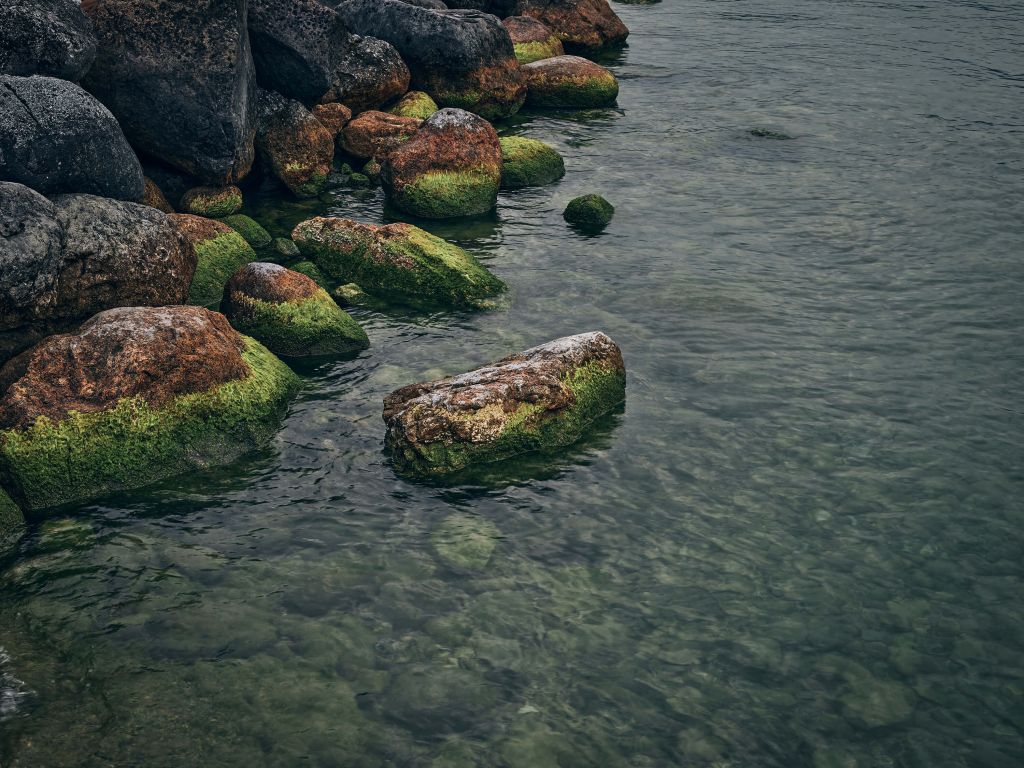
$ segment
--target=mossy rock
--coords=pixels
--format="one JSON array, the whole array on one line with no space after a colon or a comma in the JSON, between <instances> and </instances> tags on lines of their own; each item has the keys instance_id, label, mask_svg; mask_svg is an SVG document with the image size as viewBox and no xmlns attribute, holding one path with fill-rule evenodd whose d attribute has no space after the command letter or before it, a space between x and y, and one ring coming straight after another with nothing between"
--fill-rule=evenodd
<instances>
[{"instance_id":1,"label":"mossy rock","mask_svg":"<svg viewBox=\"0 0 1024 768\"><path fill-rule=\"evenodd\" d=\"M614 212L614 207L602 196L595 194L587 194L571 200L563 213L564 219L586 233L597 233L604 229L612 219Z\"/></svg>"},{"instance_id":2,"label":"mossy rock","mask_svg":"<svg viewBox=\"0 0 1024 768\"><path fill-rule=\"evenodd\" d=\"M547 185L563 177L565 173L564 161L560 154L552 147L538 140L515 136L500 138L503 160L502 164L501 189L516 189L524 187Z\"/></svg>"},{"instance_id":3,"label":"mossy rock","mask_svg":"<svg viewBox=\"0 0 1024 768\"><path fill-rule=\"evenodd\" d=\"M455 514L442 521L431 534L431 540L434 548L443 561L452 567L467 570L478 570L487 566L501 536L499 529L490 521L476 515Z\"/></svg>"},{"instance_id":4,"label":"mossy rock","mask_svg":"<svg viewBox=\"0 0 1024 768\"><path fill-rule=\"evenodd\" d=\"M301 254L298 249L290 238L279 237L274 239L272 245L275 252L284 259L290 259L299 258Z\"/></svg>"},{"instance_id":5,"label":"mossy rock","mask_svg":"<svg viewBox=\"0 0 1024 768\"><path fill-rule=\"evenodd\" d=\"M221 221L236 231L255 249L261 249L269 246L274 241L272 237L263 226L249 216L241 214L235 214L221 219Z\"/></svg>"},{"instance_id":6,"label":"mossy rock","mask_svg":"<svg viewBox=\"0 0 1024 768\"><path fill-rule=\"evenodd\" d=\"M567 55L539 60L521 67L528 86L526 105L534 107L565 108L595 108L609 106L615 103L619 90L619 85L613 74L605 68L589 60L576 56Z\"/></svg>"},{"instance_id":7,"label":"mossy rock","mask_svg":"<svg viewBox=\"0 0 1024 768\"><path fill-rule=\"evenodd\" d=\"M552 34L546 40L514 43L515 56L521 65L529 64L536 61L550 58L564 54L562 42L556 35Z\"/></svg>"},{"instance_id":8,"label":"mossy rock","mask_svg":"<svg viewBox=\"0 0 1024 768\"><path fill-rule=\"evenodd\" d=\"M224 187L198 187L188 190L184 195L181 202L182 211L189 214L216 219L222 218L235 214L242 208L243 200L241 191L234 185Z\"/></svg>"},{"instance_id":9,"label":"mossy rock","mask_svg":"<svg viewBox=\"0 0 1024 768\"><path fill-rule=\"evenodd\" d=\"M375 184L379 182L381 173L381 164L375 159L371 159L362 167L362 173Z\"/></svg>"},{"instance_id":10,"label":"mossy rock","mask_svg":"<svg viewBox=\"0 0 1024 768\"><path fill-rule=\"evenodd\" d=\"M410 91L393 107L388 111L392 114L404 117L409 117L421 119L426 119L439 110L438 104L426 93L421 91Z\"/></svg>"},{"instance_id":11,"label":"mossy rock","mask_svg":"<svg viewBox=\"0 0 1024 768\"><path fill-rule=\"evenodd\" d=\"M319 268L311 261L305 260L289 265L288 268L311 279L321 288L325 290L330 290L330 282ZM294 252L299 256L297 247Z\"/></svg>"},{"instance_id":12,"label":"mossy rock","mask_svg":"<svg viewBox=\"0 0 1024 768\"><path fill-rule=\"evenodd\" d=\"M330 294L341 307L353 306L377 310L387 309L387 302L377 298L367 293L356 283L346 283L335 288Z\"/></svg>"},{"instance_id":13,"label":"mossy rock","mask_svg":"<svg viewBox=\"0 0 1024 768\"><path fill-rule=\"evenodd\" d=\"M353 173L348 177L347 182L350 187L360 189L371 188L374 184L370 177L362 173Z\"/></svg>"},{"instance_id":14,"label":"mossy rock","mask_svg":"<svg viewBox=\"0 0 1024 768\"><path fill-rule=\"evenodd\" d=\"M500 186L491 173L471 171L430 171L422 174L409 184L391 193L390 200L400 209L418 217L432 219L452 218L483 213L493 210Z\"/></svg>"},{"instance_id":15,"label":"mossy rock","mask_svg":"<svg viewBox=\"0 0 1024 768\"><path fill-rule=\"evenodd\" d=\"M11 541L24 528L25 520L22 511L4 490L0 487L0 548Z\"/></svg>"},{"instance_id":16,"label":"mossy rock","mask_svg":"<svg viewBox=\"0 0 1024 768\"><path fill-rule=\"evenodd\" d=\"M221 299L226 282L240 267L257 259L257 255L251 245L237 232L232 230L219 233L209 239L195 244L197 259L197 265L190 289L188 302L200 306L210 306L215 304Z\"/></svg>"}]
</instances>

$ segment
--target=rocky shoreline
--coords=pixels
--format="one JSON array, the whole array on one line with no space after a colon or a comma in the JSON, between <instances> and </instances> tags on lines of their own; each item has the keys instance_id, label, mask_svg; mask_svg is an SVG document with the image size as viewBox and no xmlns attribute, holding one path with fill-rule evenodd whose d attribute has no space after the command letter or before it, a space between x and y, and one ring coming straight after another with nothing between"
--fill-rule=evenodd
<instances>
[{"instance_id":1,"label":"rocky shoreline","mask_svg":"<svg viewBox=\"0 0 1024 768\"><path fill-rule=\"evenodd\" d=\"M620 87L612 73L588 57L622 45L629 33L605 0L163 0L23 0L0 10L0 542L33 515L238 457L270 441L300 381L283 359L355 354L372 342L344 307L491 310L508 286L466 251L409 223L378 225L341 218L312 218L277 240L245 211L246 189L275 183L282 197L316 198L340 178L353 187L380 184L390 207L419 220L453 219L492 211L500 191L551 184L566 175L565 161L554 148L527 136L499 135L502 121L523 108L587 109L613 105ZM625 369L616 343L597 332L559 339L459 377L401 388L385 400L386 441L397 471L414 476L438 475L525 452L563 447L624 398ZM613 207L595 194L572 202L565 218L582 233L595 234L609 223Z\"/></svg>"}]
</instances>

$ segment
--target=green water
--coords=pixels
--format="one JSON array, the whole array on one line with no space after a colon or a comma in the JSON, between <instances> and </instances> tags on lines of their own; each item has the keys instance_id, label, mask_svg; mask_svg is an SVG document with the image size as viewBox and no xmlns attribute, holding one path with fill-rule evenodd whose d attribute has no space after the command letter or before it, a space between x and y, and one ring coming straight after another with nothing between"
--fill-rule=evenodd
<instances>
[{"instance_id":1,"label":"green water","mask_svg":"<svg viewBox=\"0 0 1024 768\"><path fill-rule=\"evenodd\" d=\"M502 128L557 145L566 158L567 176L555 186L503 195L495 216L429 227L470 249L512 288L506 308L479 314L358 313L373 346L357 358L305 368L305 387L271 449L236 465L92 504L40 525L0 562L0 766L133 766L661 767L1019 766L1024 763L1024 347L1024 249L1024 11L1018 3L878 2L666 0L656 5L615 5L633 32L630 47L610 63L623 84L618 108L578 114L526 113ZM603 329L621 345L629 372L627 403L562 455L499 464L444 486L397 478L382 451L381 399L399 385L464 370L563 334ZM252 196L257 212L280 228L325 211L383 221L378 192L340 191L327 203L296 205ZM569 230L559 216L568 199L593 190L616 204L607 233L590 239Z\"/></svg>"}]
</instances>

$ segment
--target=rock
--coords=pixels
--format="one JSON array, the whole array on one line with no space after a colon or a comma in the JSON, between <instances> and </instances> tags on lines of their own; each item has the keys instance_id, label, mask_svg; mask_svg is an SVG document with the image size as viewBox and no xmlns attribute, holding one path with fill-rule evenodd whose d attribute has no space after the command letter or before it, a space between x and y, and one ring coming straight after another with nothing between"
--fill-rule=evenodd
<instances>
[{"instance_id":1,"label":"rock","mask_svg":"<svg viewBox=\"0 0 1024 768\"><path fill-rule=\"evenodd\" d=\"M298 102L286 99L273 92L259 91L259 116L256 143L260 156L276 177L297 197L315 197L325 188L331 171L334 157L334 137L328 129Z\"/></svg>"},{"instance_id":2,"label":"rock","mask_svg":"<svg viewBox=\"0 0 1024 768\"><path fill-rule=\"evenodd\" d=\"M547 185L563 177L565 173L564 161L559 153L552 147L540 141L522 137L500 137L502 156L502 164L501 189L517 189L522 187Z\"/></svg>"},{"instance_id":3,"label":"rock","mask_svg":"<svg viewBox=\"0 0 1024 768\"><path fill-rule=\"evenodd\" d=\"M253 249L260 249L269 247L273 241L272 237L263 226L250 217L242 214L229 215L220 220L239 233Z\"/></svg>"},{"instance_id":4,"label":"rock","mask_svg":"<svg viewBox=\"0 0 1024 768\"><path fill-rule=\"evenodd\" d=\"M177 211L180 206L182 198L187 191L199 185L197 180L191 176L161 164L146 161L143 165L144 178L150 179L162 193L170 205Z\"/></svg>"},{"instance_id":5,"label":"rock","mask_svg":"<svg viewBox=\"0 0 1024 768\"><path fill-rule=\"evenodd\" d=\"M502 21L512 40L516 57L520 64L526 64L543 59L564 55L563 44L556 34L541 22L528 16L512 16Z\"/></svg>"},{"instance_id":6,"label":"rock","mask_svg":"<svg viewBox=\"0 0 1024 768\"><path fill-rule=\"evenodd\" d=\"M313 261L326 276L339 283L355 282L366 291L383 299L416 306L486 307L506 287L464 250L409 224L396 223L383 226L365 225L343 218L314 218L298 225L291 236L303 255Z\"/></svg>"},{"instance_id":7,"label":"rock","mask_svg":"<svg viewBox=\"0 0 1024 768\"><path fill-rule=\"evenodd\" d=\"M290 238L279 237L274 239L273 244L273 251L284 259L299 259L301 255L297 247Z\"/></svg>"},{"instance_id":8,"label":"rock","mask_svg":"<svg viewBox=\"0 0 1024 768\"><path fill-rule=\"evenodd\" d=\"M312 113L315 118L321 122L336 139L339 136L344 128L352 118L352 111L346 105L339 103L317 104L313 109Z\"/></svg>"},{"instance_id":9,"label":"rock","mask_svg":"<svg viewBox=\"0 0 1024 768\"><path fill-rule=\"evenodd\" d=\"M418 131L424 121L411 117L402 117L378 111L367 111L354 118L344 129L341 136L341 147L347 153L359 159L382 158L406 141Z\"/></svg>"},{"instance_id":10,"label":"rock","mask_svg":"<svg viewBox=\"0 0 1024 768\"><path fill-rule=\"evenodd\" d=\"M379 183L382 167L379 161L371 158L363 167L362 172L371 182L375 184Z\"/></svg>"},{"instance_id":11,"label":"rock","mask_svg":"<svg viewBox=\"0 0 1024 768\"><path fill-rule=\"evenodd\" d=\"M594 233L602 231L612 219L614 212L614 207L600 195L594 194L589 194L572 199L563 213L563 219L588 233Z\"/></svg>"},{"instance_id":12,"label":"rock","mask_svg":"<svg viewBox=\"0 0 1024 768\"><path fill-rule=\"evenodd\" d=\"M339 12L354 32L383 39L395 46L409 67L412 86L428 93L439 105L467 109L490 119L509 116L519 110L525 95L510 37L495 16L470 10L439 10L413 6L397 0L348 0L337 7Z\"/></svg>"},{"instance_id":13,"label":"rock","mask_svg":"<svg viewBox=\"0 0 1024 768\"><path fill-rule=\"evenodd\" d=\"M383 417L387 426L386 444L399 471L425 476L452 472L473 464L495 461L526 452L552 449L568 445L580 437L589 423L621 402L625 396L625 371L620 350L604 333L594 332L558 339L459 376L404 387L385 397Z\"/></svg>"},{"instance_id":14,"label":"rock","mask_svg":"<svg viewBox=\"0 0 1024 768\"><path fill-rule=\"evenodd\" d=\"M496 132L487 121L469 112L451 108L440 110L425 121L415 135L388 154L382 163L382 181L388 200L402 210L420 217L438 219L483 213L495 208L501 175L501 149Z\"/></svg>"},{"instance_id":15,"label":"rock","mask_svg":"<svg viewBox=\"0 0 1024 768\"><path fill-rule=\"evenodd\" d=\"M238 331L255 338L276 354L291 357L338 355L367 348L370 343L365 332L354 319L341 309L325 290L307 276L272 263L256 262L244 266L233 275L225 288L221 310Z\"/></svg>"},{"instance_id":16,"label":"rock","mask_svg":"<svg viewBox=\"0 0 1024 768\"><path fill-rule=\"evenodd\" d=\"M438 111L439 107L427 93L420 91L410 91L393 107L389 110L391 114L425 120Z\"/></svg>"},{"instance_id":17,"label":"rock","mask_svg":"<svg viewBox=\"0 0 1024 768\"><path fill-rule=\"evenodd\" d=\"M533 107L591 108L609 106L615 102L619 88L617 80L611 72L597 64L581 57L565 55L537 61L522 67L528 90L526 103Z\"/></svg>"},{"instance_id":18,"label":"rock","mask_svg":"<svg viewBox=\"0 0 1024 768\"><path fill-rule=\"evenodd\" d=\"M142 202L146 205L157 209L165 213L174 213L175 210L168 201L160 188L155 182L144 176L144 192Z\"/></svg>"},{"instance_id":19,"label":"rock","mask_svg":"<svg viewBox=\"0 0 1024 768\"><path fill-rule=\"evenodd\" d=\"M535 18L550 29L561 39L566 52L592 54L621 45L628 38L629 31L612 9L606 0L514 0L514 14Z\"/></svg>"},{"instance_id":20,"label":"rock","mask_svg":"<svg viewBox=\"0 0 1024 768\"><path fill-rule=\"evenodd\" d=\"M71 192L79 192L132 201L142 201L144 189L142 168L115 119L105 107L80 87L70 82L48 77L26 77L0 76L0 180L21 183L47 195Z\"/></svg>"},{"instance_id":21,"label":"rock","mask_svg":"<svg viewBox=\"0 0 1024 768\"><path fill-rule=\"evenodd\" d=\"M331 88L336 71L349 40L349 35L338 13L315 0L248 0L248 26L256 77L261 86L308 105L314 104Z\"/></svg>"},{"instance_id":22,"label":"rock","mask_svg":"<svg viewBox=\"0 0 1024 768\"><path fill-rule=\"evenodd\" d=\"M227 216L237 213L242 207L243 203L242 192L236 186L230 185L222 187L196 187L189 190L181 197L180 206L183 212L197 216L212 218L218 218Z\"/></svg>"},{"instance_id":23,"label":"rock","mask_svg":"<svg viewBox=\"0 0 1024 768\"><path fill-rule=\"evenodd\" d=\"M328 102L343 102L356 113L377 108L399 97L408 90L410 79L409 69L396 48L389 43L372 37L353 36L335 72L331 88L321 101Z\"/></svg>"},{"instance_id":24,"label":"rock","mask_svg":"<svg viewBox=\"0 0 1024 768\"><path fill-rule=\"evenodd\" d=\"M311 261L305 260L290 265L289 269L309 278L321 288L329 291L330 283L317 266Z\"/></svg>"},{"instance_id":25,"label":"rock","mask_svg":"<svg viewBox=\"0 0 1024 768\"><path fill-rule=\"evenodd\" d=\"M196 263L195 253L165 214L149 206L84 195L59 196L52 202L22 185L0 182L0 363L47 335L65 331L99 311L125 305L158 305L179 303L186 298Z\"/></svg>"},{"instance_id":26,"label":"rock","mask_svg":"<svg viewBox=\"0 0 1024 768\"><path fill-rule=\"evenodd\" d=\"M200 179L204 183L218 185L234 183L247 175L253 161L255 78L246 27L246 0L85 0L81 8L92 21L99 44L97 59L82 84L111 110L134 147Z\"/></svg>"},{"instance_id":27,"label":"rock","mask_svg":"<svg viewBox=\"0 0 1024 768\"><path fill-rule=\"evenodd\" d=\"M96 54L96 42L90 23L75 0L9 0L0 7L0 74L21 76L42 75L73 81L79 81L91 67Z\"/></svg>"},{"instance_id":28,"label":"rock","mask_svg":"<svg viewBox=\"0 0 1024 768\"><path fill-rule=\"evenodd\" d=\"M445 563L452 567L467 570L479 570L486 567L501 536L500 532L492 522L476 515L462 514L454 514L442 521L431 534L431 541L438 554Z\"/></svg>"},{"instance_id":29,"label":"rock","mask_svg":"<svg viewBox=\"0 0 1024 768\"><path fill-rule=\"evenodd\" d=\"M4 546L10 543L25 525L24 515L18 506L2 488L0 488L0 553Z\"/></svg>"},{"instance_id":30,"label":"rock","mask_svg":"<svg viewBox=\"0 0 1024 768\"><path fill-rule=\"evenodd\" d=\"M187 214L174 214L169 217L185 237L192 243L197 259L196 267L187 298L188 303L205 307L213 305L220 300L224 287L231 276L242 266L257 259L255 251L240 234L227 225L217 221Z\"/></svg>"},{"instance_id":31,"label":"rock","mask_svg":"<svg viewBox=\"0 0 1024 768\"><path fill-rule=\"evenodd\" d=\"M749 130L749 134L757 138L762 138L774 140L793 140L794 137L784 132L773 129L760 127Z\"/></svg>"},{"instance_id":32,"label":"rock","mask_svg":"<svg viewBox=\"0 0 1024 768\"><path fill-rule=\"evenodd\" d=\"M140 487L164 478L229 461L268 442L297 383L294 375L262 345L235 332L223 316L198 307L171 306L155 308L137 307L111 309L96 315L73 333L50 337L0 368L0 474L8 483L8 491L28 511L91 499L112 491Z\"/></svg>"},{"instance_id":33,"label":"rock","mask_svg":"<svg viewBox=\"0 0 1024 768\"><path fill-rule=\"evenodd\" d=\"M356 283L346 283L335 288L331 295L340 306L346 307L355 306L369 309L382 310L387 308L386 302L375 298L364 292Z\"/></svg>"}]
</instances>

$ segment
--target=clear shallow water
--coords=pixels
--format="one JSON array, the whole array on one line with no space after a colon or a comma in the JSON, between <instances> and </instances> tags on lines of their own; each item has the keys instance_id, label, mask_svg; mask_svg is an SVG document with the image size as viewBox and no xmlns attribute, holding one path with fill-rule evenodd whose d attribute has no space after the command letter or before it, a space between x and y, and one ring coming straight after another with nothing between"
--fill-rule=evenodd
<instances>
[{"instance_id":1,"label":"clear shallow water","mask_svg":"<svg viewBox=\"0 0 1024 768\"><path fill-rule=\"evenodd\" d=\"M631 47L612 62L623 86L618 110L522 115L508 129L552 142L565 153L569 175L557 186L505 195L495 217L430 227L474 250L513 288L507 310L476 315L361 315L374 346L359 357L305 370L306 386L272 449L237 465L73 510L74 521L38 526L0 565L0 762L5 766L801 766L1018 766L1024 763L1024 400L1021 396L1024 208L1024 9L1013 3L717 2L669 0L654 6L615 5L633 32ZM630 375L626 405L565 454L490 467L450 486L415 484L395 477L382 453L381 398L398 385L463 370L558 335L604 329L622 345ZM575 235L559 219L567 199L586 191L603 191L618 208L612 227L597 239ZM340 192L332 210L375 222L381 217L377 194ZM281 227L328 206L281 212ZM787 132L791 141L754 138L757 127Z\"/></svg>"}]
</instances>

